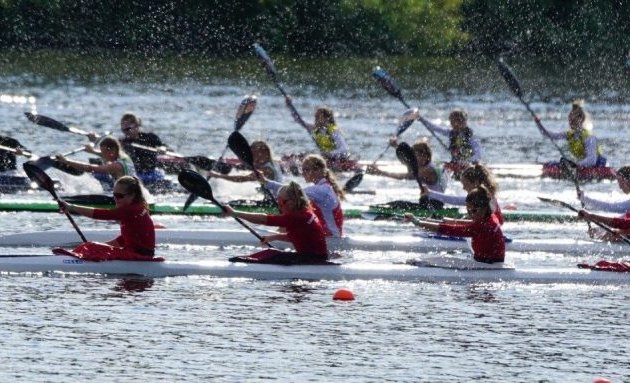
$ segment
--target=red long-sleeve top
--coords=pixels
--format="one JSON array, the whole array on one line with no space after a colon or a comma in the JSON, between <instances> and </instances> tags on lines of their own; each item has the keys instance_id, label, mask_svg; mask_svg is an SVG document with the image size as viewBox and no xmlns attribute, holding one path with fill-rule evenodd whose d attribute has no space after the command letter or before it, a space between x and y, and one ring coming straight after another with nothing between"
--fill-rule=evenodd
<instances>
[{"instance_id":1,"label":"red long-sleeve top","mask_svg":"<svg viewBox=\"0 0 630 383\"><path fill-rule=\"evenodd\" d=\"M93 218L101 220L114 220L120 222L121 235L115 239L121 246L140 254L144 254L148 252L153 252L155 248L155 231L154 224L148 211L143 204L138 203L123 207L118 207L111 209L94 209Z\"/></svg>"},{"instance_id":2,"label":"red long-sleeve top","mask_svg":"<svg viewBox=\"0 0 630 383\"><path fill-rule=\"evenodd\" d=\"M505 241L497 215L493 214L482 222L460 223L440 223L438 233L444 235L464 237L472 237L472 242L473 256L476 261L486 263L503 262L505 258Z\"/></svg>"}]
</instances>

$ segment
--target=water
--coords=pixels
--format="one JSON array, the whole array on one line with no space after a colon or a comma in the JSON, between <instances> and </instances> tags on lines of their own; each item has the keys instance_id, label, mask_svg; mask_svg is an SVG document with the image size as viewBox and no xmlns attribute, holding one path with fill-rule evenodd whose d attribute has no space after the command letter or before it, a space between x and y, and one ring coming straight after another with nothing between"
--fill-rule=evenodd
<instances>
[{"instance_id":1,"label":"water","mask_svg":"<svg viewBox=\"0 0 630 383\"><path fill-rule=\"evenodd\" d=\"M511 283L479 284L407 283L380 281L261 281L191 277L132 280L87 275L0 275L0 340L1 380L59 382L73 380L140 381L321 381L590 382L599 375L616 382L630 382L627 330L630 295L625 286L544 285ZM292 122L281 97L258 67L242 81L185 79L97 81L62 77L56 81L26 75L0 78L0 133L12 135L36 153L62 152L85 144L84 138L30 124L21 114L31 110L96 132L117 131L120 114L131 109L143 118L145 129L158 133L172 148L184 154L218 155L225 146L240 99L246 94L258 95L258 108L241 132L250 140L267 139L277 154L311 150L314 145L301 127ZM481 140L487 162L534 163L558 158L556 149L540 136L522 104L505 92L416 92L410 89L408 101L431 119L446 121L450 109L461 106L469 112L470 124ZM383 149L405 107L376 88L361 84L351 92L301 84L286 85L299 111L310 121L315 107L324 103L333 107L351 148L364 159L375 158ZM625 164L629 149L630 109L627 100L598 96L587 104L607 156L614 166ZM576 203L574 187L569 182L532 179L500 179L500 202L528 209L545 209L535 196L540 194ZM62 214L0 213L0 232L7 233L70 227ZM377 191L376 196L350 195L348 203L357 205L418 196L413 182L398 183L369 176L360 187ZM514 237L584 237L585 224L507 224L504 232ZM221 258L251 252L252 248L203 248L192 246L162 246L159 251L171 260ZM531 104L551 131L564 129L569 108L560 96ZM566 266L599 258L537 253L509 255L517 265ZM238 228L234 221L217 218L162 217L155 218L170 228ZM404 234L414 229L395 223L352 220L346 223L347 233ZM254 184L236 185L213 180L215 196L221 200L255 196ZM625 198L613 182L582 185L589 195L607 198ZM347 253L347 259L377 262L406 259L407 253ZM331 297L340 286L352 289L358 298L353 302L334 302ZM69 189L78 192L93 191L87 181L66 178ZM408 142L429 134L417 123L403 136ZM110 227L114 225L78 218L80 227ZM48 198L45 192L3 198ZM183 202L184 194L158 198ZM445 159L445 151L435 146L435 157ZM461 187L453 182L449 191L461 194ZM41 253L48 249L24 249Z\"/></svg>"}]
</instances>

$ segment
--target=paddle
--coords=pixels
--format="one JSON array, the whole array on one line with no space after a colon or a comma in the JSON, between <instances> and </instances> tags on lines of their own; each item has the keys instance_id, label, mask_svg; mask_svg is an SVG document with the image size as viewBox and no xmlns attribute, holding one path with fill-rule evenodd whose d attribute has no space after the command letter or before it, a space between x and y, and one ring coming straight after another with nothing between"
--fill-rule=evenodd
<instances>
[{"instance_id":1,"label":"paddle","mask_svg":"<svg viewBox=\"0 0 630 383\"><path fill-rule=\"evenodd\" d=\"M396 154L398 159L411 171L415 178L421 190L422 187L422 181L418 175L418 166L416 158L412 148L405 142L401 142L396 149Z\"/></svg>"},{"instance_id":2,"label":"paddle","mask_svg":"<svg viewBox=\"0 0 630 383\"><path fill-rule=\"evenodd\" d=\"M72 175L82 175L84 172L80 170L76 169L53 158L49 156L39 157L30 152L26 151L22 151L21 155L32 160L26 162L38 167L43 170L53 167L57 168L57 169ZM2 150L16 154L18 154L16 148L7 147L0 144L0 150ZM64 154L64 156L74 154L84 150L84 148L80 148Z\"/></svg>"},{"instance_id":3,"label":"paddle","mask_svg":"<svg viewBox=\"0 0 630 383\"><path fill-rule=\"evenodd\" d=\"M581 192L577 175L577 164L574 162L568 159L563 150L555 141L542 132L547 132L547 131L538 118L528 102L524 100L522 88L519 81L513 72L505 62L501 56L497 61L497 65L500 73L508 85L511 90L517 97L530 113L533 117L542 135L549 139L561 155L560 165L565 172L574 183L578 197L582 194ZM568 166L575 167L575 175L569 168ZM582 208L586 207L581 200Z\"/></svg>"},{"instance_id":4,"label":"paddle","mask_svg":"<svg viewBox=\"0 0 630 383\"><path fill-rule=\"evenodd\" d=\"M243 135L238 131L233 131L228 138L228 146L237 156L240 160L253 170L256 177L261 184L262 191L265 195L267 200L272 201L275 207L278 207L275 197L273 195L263 184L264 180L254 166L253 154L250 145Z\"/></svg>"},{"instance_id":5,"label":"paddle","mask_svg":"<svg viewBox=\"0 0 630 383\"><path fill-rule=\"evenodd\" d=\"M270 57L261 45L257 43L254 43L253 46L256 54L259 58L263 67L271 78L277 88L285 98L285 99L290 100L290 98L282 86L277 79L277 71ZM303 119L297 110L291 102L287 104L294 115L298 116L298 119L303 122ZM309 135L318 148L319 148L315 139L315 138L307 128ZM305 125L302 123L303 127Z\"/></svg>"},{"instance_id":6,"label":"paddle","mask_svg":"<svg viewBox=\"0 0 630 383\"><path fill-rule=\"evenodd\" d=\"M528 102L523 97L523 92L519 81L512 71L504 61L501 56L497 62L497 66L500 73L508 85L513 94L517 97L530 113L534 119L539 129L542 133L547 131L540 121ZM563 150L555 141L543 134L546 138L547 137L560 153L562 157L574 165L577 166L574 162L568 159Z\"/></svg>"},{"instance_id":7,"label":"paddle","mask_svg":"<svg viewBox=\"0 0 630 383\"><path fill-rule=\"evenodd\" d=\"M196 172L189 170L184 170L178 174L178 182L187 190L193 194L209 200L221 208L224 212L227 211L224 205L219 202L214 198L211 186L203 176ZM247 224L244 221L237 217L233 217L235 220L249 231L261 241L263 241L263 237L261 236ZM274 248L271 244L267 244L267 247Z\"/></svg>"},{"instance_id":8,"label":"paddle","mask_svg":"<svg viewBox=\"0 0 630 383\"><path fill-rule=\"evenodd\" d=\"M385 70L378 65L372 73L373 76L389 94L396 98L400 100L401 102L406 108L411 109L407 102L403 98L400 88L393 77ZM444 150L449 151L448 146L421 120L429 132L444 149Z\"/></svg>"},{"instance_id":9,"label":"paddle","mask_svg":"<svg viewBox=\"0 0 630 383\"><path fill-rule=\"evenodd\" d=\"M252 95L248 95L243 98L237 110L235 119L234 124L234 131L237 132L242 128L256 108L257 102L256 96ZM189 196L185 202L183 209L185 212L189 206L196 200L197 196L193 193L189 195ZM226 145L216 163L223 163L223 159L229 148L229 144ZM211 177L207 177L206 180L207 180Z\"/></svg>"},{"instance_id":10,"label":"paddle","mask_svg":"<svg viewBox=\"0 0 630 383\"><path fill-rule=\"evenodd\" d=\"M41 188L46 190L52 195L53 199L59 203L60 201L55 190L55 185L53 180L42 170L38 167L30 163L24 163L23 168L27 175L30 179L38 184ZM87 242L86 238L79 228L74 220L68 212L64 210L64 212L67 217L76 231L83 241L83 242Z\"/></svg>"},{"instance_id":11,"label":"paddle","mask_svg":"<svg viewBox=\"0 0 630 383\"><path fill-rule=\"evenodd\" d=\"M575 208L571 205L563 201L548 198L540 197L537 198L543 202L548 203L553 205L566 208L571 210L579 214L579 210ZM587 219L587 222L591 222L603 229L607 232L611 234L619 236L625 243L630 244L630 239L625 236L620 234L609 227L599 222Z\"/></svg>"},{"instance_id":12,"label":"paddle","mask_svg":"<svg viewBox=\"0 0 630 383\"><path fill-rule=\"evenodd\" d=\"M219 163L215 160L204 156L185 156L178 153L166 150L163 148L146 146L136 143L132 143L131 146L141 149L163 154L173 157L182 159L191 164L203 170L217 170L223 174L227 174L233 169L230 165L223 163ZM69 127L62 123L49 117L41 115L34 115L31 113L26 112L25 114L28 119L36 124L64 132L68 132L85 136L89 136L91 134L84 130L74 127ZM67 155L76 153L79 151L74 151ZM103 136L97 136L97 138L103 138Z\"/></svg>"}]
</instances>

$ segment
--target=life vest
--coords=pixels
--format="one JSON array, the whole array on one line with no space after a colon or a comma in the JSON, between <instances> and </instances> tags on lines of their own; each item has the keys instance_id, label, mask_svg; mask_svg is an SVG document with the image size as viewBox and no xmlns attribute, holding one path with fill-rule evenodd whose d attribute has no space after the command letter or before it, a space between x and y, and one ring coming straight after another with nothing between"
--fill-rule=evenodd
<instances>
[{"instance_id":1,"label":"life vest","mask_svg":"<svg viewBox=\"0 0 630 383\"><path fill-rule=\"evenodd\" d=\"M582 129L579 135L574 134L577 132L567 131L567 141L569 150L576 158L581 159L586 158L586 152L584 144L587 138L591 136L591 132L585 129ZM601 149L599 145L597 145L596 150L598 156L601 156Z\"/></svg>"},{"instance_id":2,"label":"life vest","mask_svg":"<svg viewBox=\"0 0 630 383\"><path fill-rule=\"evenodd\" d=\"M467 127L462 130L458 130L452 129L449 134L449 150L451 153L453 162L465 162L471 157L473 153L473 149L470 143L473 133L470 128Z\"/></svg>"},{"instance_id":3,"label":"life vest","mask_svg":"<svg viewBox=\"0 0 630 383\"><path fill-rule=\"evenodd\" d=\"M330 124L325 127L318 127L313 130L313 136L316 143L321 152L328 153L337 149L333 136L333 133L339 128L334 124Z\"/></svg>"}]
</instances>

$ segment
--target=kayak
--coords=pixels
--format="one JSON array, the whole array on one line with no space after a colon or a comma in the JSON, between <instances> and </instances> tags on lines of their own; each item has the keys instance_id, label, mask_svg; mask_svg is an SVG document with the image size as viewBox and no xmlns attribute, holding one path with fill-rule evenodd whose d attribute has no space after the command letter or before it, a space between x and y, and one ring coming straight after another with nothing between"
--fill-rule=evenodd
<instances>
[{"instance_id":1,"label":"kayak","mask_svg":"<svg viewBox=\"0 0 630 383\"><path fill-rule=\"evenodd\" d=\"M612 180L616 179L616 172L614 168L602 166L596 166L592 167L577 167L577 179L581 181L591 181ZM543 164L543 176L556 179L570 179L571 175L567 175L566 171L564 171L561 165L556 163Z\"/></svg>"},{"instance_id":2,"label":"kayak","mask_svg":"<svg viewBox=\"0 0 630 383\"><path fill-rule=\"evenodd\" d=\"M219 260L211 260L192 262L169 262L108 261L100 262L85 261L71 256L41 255L17 255L0 256L0 272L15 273L44 273L51 272L119 275L134 275L148 277L165 277L201 275L230 278L244 278L270 280L303 279L308 280L370 280L374 279L402 281L453 282L457 283L476 282L491 282L566 283L609 284L630 284L630 273L620 273L582 269L576 267L560 268L515 268L509 265L497 264L488 265L466 260L462 261L443 260L446 257L430 258L415 265L407 264L386 264L352 263L337 265L299 265L289 266L237 263Z\"/></svg>"},{"instance_id":3,"label":"kayak","mask_svg":"<svg viewBox=\"0 0 630 383\"><path fill-rule=\"evenodd\" d=\"M416 217L433 218L441 218L445 217L456 218L463 218L465 213L457 208L447 208L435 210L417 209L403 209L389 208L386 204L375 206L362 206L352 205L343 207L345 219L366 219L370 220L389 219L411 211ZM575 214L546 210L507 210L503 211L504 219L509 222L518 221L549 222L571 222L576 220ZM223 213L218 206L209 204L193 204L184 212L182 203L156 203L150 205L151 214L158 215L219 215ZM0 205L0 211L13 212L36 212L47 213L58 212L58 205L53 201L31 200L1 200ZM255 201L238 200L230 202L231 206L240 210L252 212L268 213L275 212L275 208L261 205ZM74 203L95 207L112 208L111 197L107 196L95 195L92 200L80 200L68 198Z\"/></svg>"},{"instance_id":4,"label":"kayak","mask_svg":"<svg viewBox=\"0 0 630 383\"><path fill-rule=\"evenodd\" d=\"M340 238L329 238L328 243L329 250L334 252L355 250L366 251L390 251L413 252L446 251L469 251L468 242L462 238L419 233L416 235L351 235ZM544 252L576 255L621 256L630 254L630 246L624 243L614 243L566 238L557 239L506 239L506 250L517 252ZM259 240L246 230L158 229L156 233L156 243L161 244L172 244L210 246L259 246ZM0 246L24 247L30 246L70 247L82 242L75 230L48 230L5 235L0 236ZM91 229L82 231L89 241L104 242L119 235L119 229ZM273 232L258 229L262 236ZM290 245L282 242L283 247Z\"/></svg>"}]
</instances>

